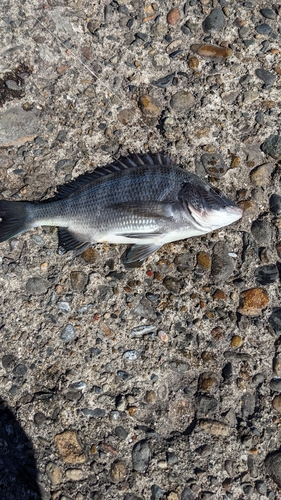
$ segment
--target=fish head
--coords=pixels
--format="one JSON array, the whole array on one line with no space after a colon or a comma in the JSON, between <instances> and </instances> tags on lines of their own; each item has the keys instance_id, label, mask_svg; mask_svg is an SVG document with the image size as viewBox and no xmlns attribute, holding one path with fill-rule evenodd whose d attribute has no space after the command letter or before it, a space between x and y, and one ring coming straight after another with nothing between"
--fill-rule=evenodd
<instances>
[{"instance_id":1,"label":"fish head","mask_svg":"<svg viewBox=\"0 0 281 500\"><path fill-rule=\"evenodd\" d=\"M188 183L188 186L184 185L184 193L181 194L181 198L192 220L193 225L204 233L226 226L238 220L242 217L242 209L235 204L222 193L213 189L207 184L202 182L202 184L194 183Z\"/></svg>"}]
</instances>

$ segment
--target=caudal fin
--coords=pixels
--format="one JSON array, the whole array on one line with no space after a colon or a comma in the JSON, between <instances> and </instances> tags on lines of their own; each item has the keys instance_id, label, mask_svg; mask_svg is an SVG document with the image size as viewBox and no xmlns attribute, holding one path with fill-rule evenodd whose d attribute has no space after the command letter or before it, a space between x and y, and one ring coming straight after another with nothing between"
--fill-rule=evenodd
<instances>
[{"instance_id":1,"label":"caudal fin","mask_svg":"<svg viewBox=\"0 0 281 500\"><path fill-rule=\"evenodd\" d=\"M0 200L0 243L14 237L19 234L26 231L31 227L28 221L28 207L31 204L27 202L17 202L2 200Z\"/></svg>"}]
</instances>

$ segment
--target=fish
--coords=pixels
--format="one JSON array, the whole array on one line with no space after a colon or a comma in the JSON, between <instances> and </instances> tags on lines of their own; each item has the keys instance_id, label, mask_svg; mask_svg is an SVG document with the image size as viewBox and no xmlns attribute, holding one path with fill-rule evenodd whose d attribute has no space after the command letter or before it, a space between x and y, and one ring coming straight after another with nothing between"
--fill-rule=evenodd
<instances>
[{"instance_id":1,"label":"fish","mask_svg":"<svg viewBox=\"0 0 281 500\"><path fill-rule=\"evenodd\" d=\"M170 159L169 154L159 153L132 154L126 157L122 157L105 166L98 167L92 172L83 174L67 184L58 187L55 196L43 201L14 201L0 200L0 243L39 226L58 226L59 247L62 253L73 250L77 255L96 243L128 244L132 245L123 262L128 265L143 261L167 243L205 234L231 224L241 218L242 210L223 194L216 191L206 182L193 173L187 171Z\"/></svg>"}]
</instances>

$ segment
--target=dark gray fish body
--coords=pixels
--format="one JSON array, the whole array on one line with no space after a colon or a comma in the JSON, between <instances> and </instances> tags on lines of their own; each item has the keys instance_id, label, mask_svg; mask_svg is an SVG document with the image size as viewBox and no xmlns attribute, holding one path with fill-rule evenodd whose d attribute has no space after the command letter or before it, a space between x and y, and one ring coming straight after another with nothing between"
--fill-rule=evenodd
<instances>
[{"instance_id":1,"label":"dark gray fish body","mask_svg":"<svg viewBox=\"0 0 281 500\"><path fill-rule=\"evenodd\" d=\"M33 227L45 225L59 227L59 241L64 250L82 251L92 244L99 242L134 244L127 257L127 263L142 260L166 243L206 233L232 223L241 217L242 211L228 199L215 193L210 186L195 175L171 164L169 158L159 154L145 154L123 158L105 167L98 168L92 173L83 175L74 181L59 188L57 197L42 203L0 201L0 241L4 241Z\"/></svg>"}]
</instances>

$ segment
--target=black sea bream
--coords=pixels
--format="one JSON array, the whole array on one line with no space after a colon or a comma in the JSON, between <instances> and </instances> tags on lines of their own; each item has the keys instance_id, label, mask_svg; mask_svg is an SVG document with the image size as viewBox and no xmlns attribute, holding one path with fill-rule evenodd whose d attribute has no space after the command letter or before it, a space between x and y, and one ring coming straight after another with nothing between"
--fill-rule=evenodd
<instances>
[{"instance_id":1,"label":"black sea bream","mask_svg":"<svg viewBox=\"0 0 281 500\"><path fill-rule=\"evenodd\" d=\"M94 243L103 242L118 244L134 244L124 262L131 263L143 260L166 243L204 234L230 224L241 218L243 211L223 195L219 195L205 182L195 175L172 163L168 157L158 153L135 155L120 159L104 167L97 168L94 172L84 174L73 181L59 188L57 196L43 202L28 202L0 201L0 242L4 241L37 226L58 226L59 244L65 251L72 250L80 253Z\"/></svg>"}]
</instances>

